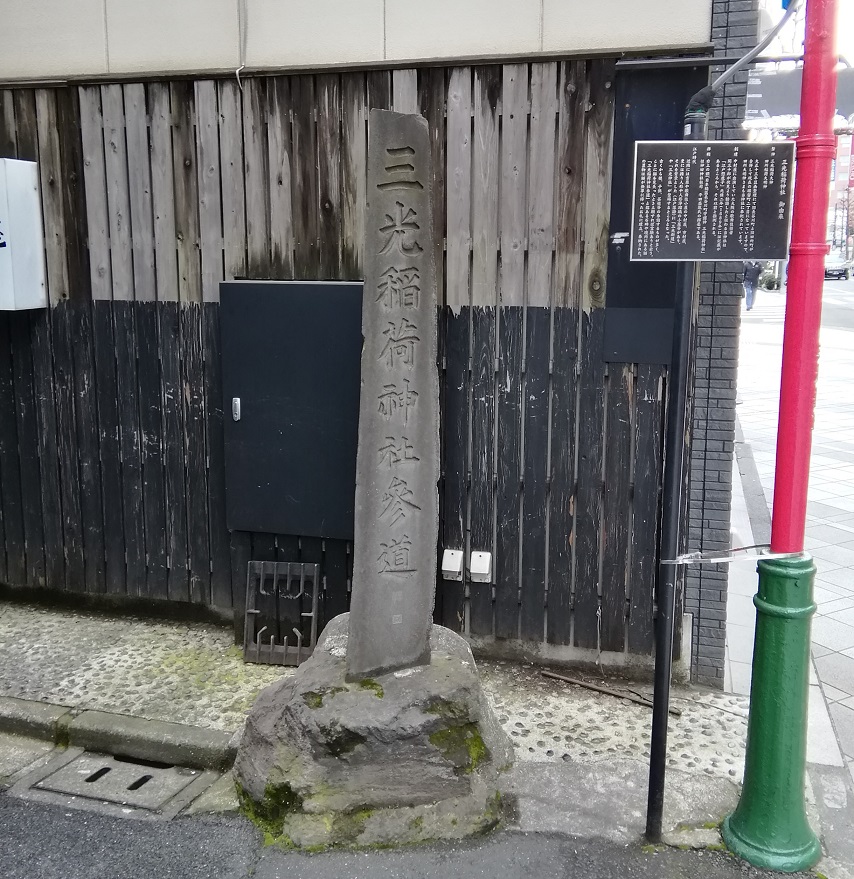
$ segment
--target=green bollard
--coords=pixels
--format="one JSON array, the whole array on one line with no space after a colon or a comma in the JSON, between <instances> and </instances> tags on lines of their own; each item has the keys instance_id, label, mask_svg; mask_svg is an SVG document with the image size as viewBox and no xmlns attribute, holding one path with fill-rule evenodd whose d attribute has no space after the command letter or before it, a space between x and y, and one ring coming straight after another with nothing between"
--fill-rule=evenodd
<instances>
[{"instance_id":1,"label":"green bollard","mask_svg":"<svg viewBox=\"0 0 854 879\"><path fill-rule=\"evenodd\" d=\"M820 842L807 822L804 793L805 777L811 619L816 609L813 599L813 584L816 568L811 557L758 561L759 589L753 600L757 613L743 790L736 810L723 821L722 836L728 849L755 866L782 872L796 872L813 866L821 856Z\"/></svg>"}]
</instances>

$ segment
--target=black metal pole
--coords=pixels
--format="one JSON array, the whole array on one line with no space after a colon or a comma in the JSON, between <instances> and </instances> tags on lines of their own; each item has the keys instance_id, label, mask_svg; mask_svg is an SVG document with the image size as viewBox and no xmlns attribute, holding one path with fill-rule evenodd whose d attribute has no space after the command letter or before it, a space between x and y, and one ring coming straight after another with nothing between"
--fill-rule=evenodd
<instances>
[{"instance_id":1,"label":"black metal pole","mask_svg":"<svg viewBox=\"0 0 854 879\"><path fill-rule=\"evenodd\" d=\"M683 262L678 265L671 360L667 395L664 472L663 477L661 559L674 560L679 552L679 531L682 500L682 479L686 439L690 343L695 263ZM677 569L675 565L660 564L657 603L655 669L646 832L646 839L653 843L661 842L667 747L667 735L673 650ZM705 136L706 113L688 111L685 118L684 140L702 140Z\"/></svg>"}]
</instances>

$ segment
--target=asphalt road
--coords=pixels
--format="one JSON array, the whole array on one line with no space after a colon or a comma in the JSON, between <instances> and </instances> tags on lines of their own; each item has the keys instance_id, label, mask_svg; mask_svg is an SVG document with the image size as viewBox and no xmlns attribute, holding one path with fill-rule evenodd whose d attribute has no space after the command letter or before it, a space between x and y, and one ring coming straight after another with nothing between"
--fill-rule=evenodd
<instances>
[{"instance_id":1,"label":"asphalt road","mask_svg":"<svg viewBox=\"0 0 854 879\"><path fill-rule=\"evenodd\" d=\"M640 845L628 846L549 835L500 833L465 844L424 846L401 851L347 852L306 855L263 846L257 831L241 818L217 819L188 818L165 822L143 822L36 804L0 795L0 875L5 879L249 879L403 879L524 879L697 879L738 879L776 875L755 870L723 853L672 850L644 852Z\"/></svg>"}]
</instances>

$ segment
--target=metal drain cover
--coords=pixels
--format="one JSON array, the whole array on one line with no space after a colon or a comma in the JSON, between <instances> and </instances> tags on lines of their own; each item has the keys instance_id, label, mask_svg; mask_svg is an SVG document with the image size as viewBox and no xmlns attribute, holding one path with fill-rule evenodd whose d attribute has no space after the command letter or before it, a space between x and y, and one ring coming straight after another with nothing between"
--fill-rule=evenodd
<instances>
[{"instance_id":1,"label":"metal drain cover","mask_svg":"<svg viewBox=\"0 0 854 879\"><path fill-rule=\"evenodd\" d=\"M22 779L8 791L11 796L127 817L170 819L198 796L218 777L218 773L135 761L125 758L89 753L73 747Z\"/></svg>"}]
</instances>

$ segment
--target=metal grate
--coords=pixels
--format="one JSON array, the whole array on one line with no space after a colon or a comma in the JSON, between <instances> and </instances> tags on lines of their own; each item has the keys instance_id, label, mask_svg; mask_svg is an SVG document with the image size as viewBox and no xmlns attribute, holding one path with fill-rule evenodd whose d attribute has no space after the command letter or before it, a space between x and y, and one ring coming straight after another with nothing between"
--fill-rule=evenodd
<instances>
[{"instance_id":1,"label":"metal grate","mask_svg":"<svg viewBox=\"0 0 854 879\"><path fill-rule=\"evenodd\" d=\"M175 816L197 797L218 777L218 773L120 757L86 752L79 748L69 748L23 778L10 789L10 795L33 801L48 803L118 816L148 819L168 819Z\"/></svg>"},{"instance_id":2,"label":"metal grate","mask_svg":"<svg viewBox=\"0 0 854 879\"><path fill-rule=\"evenodd\" d=\"M252 561L248 562L244 638L244 661L280 665L298 665L312 654L317 638L320 579L320 565L311 563Z\"/></svg>"}]
</instances>

